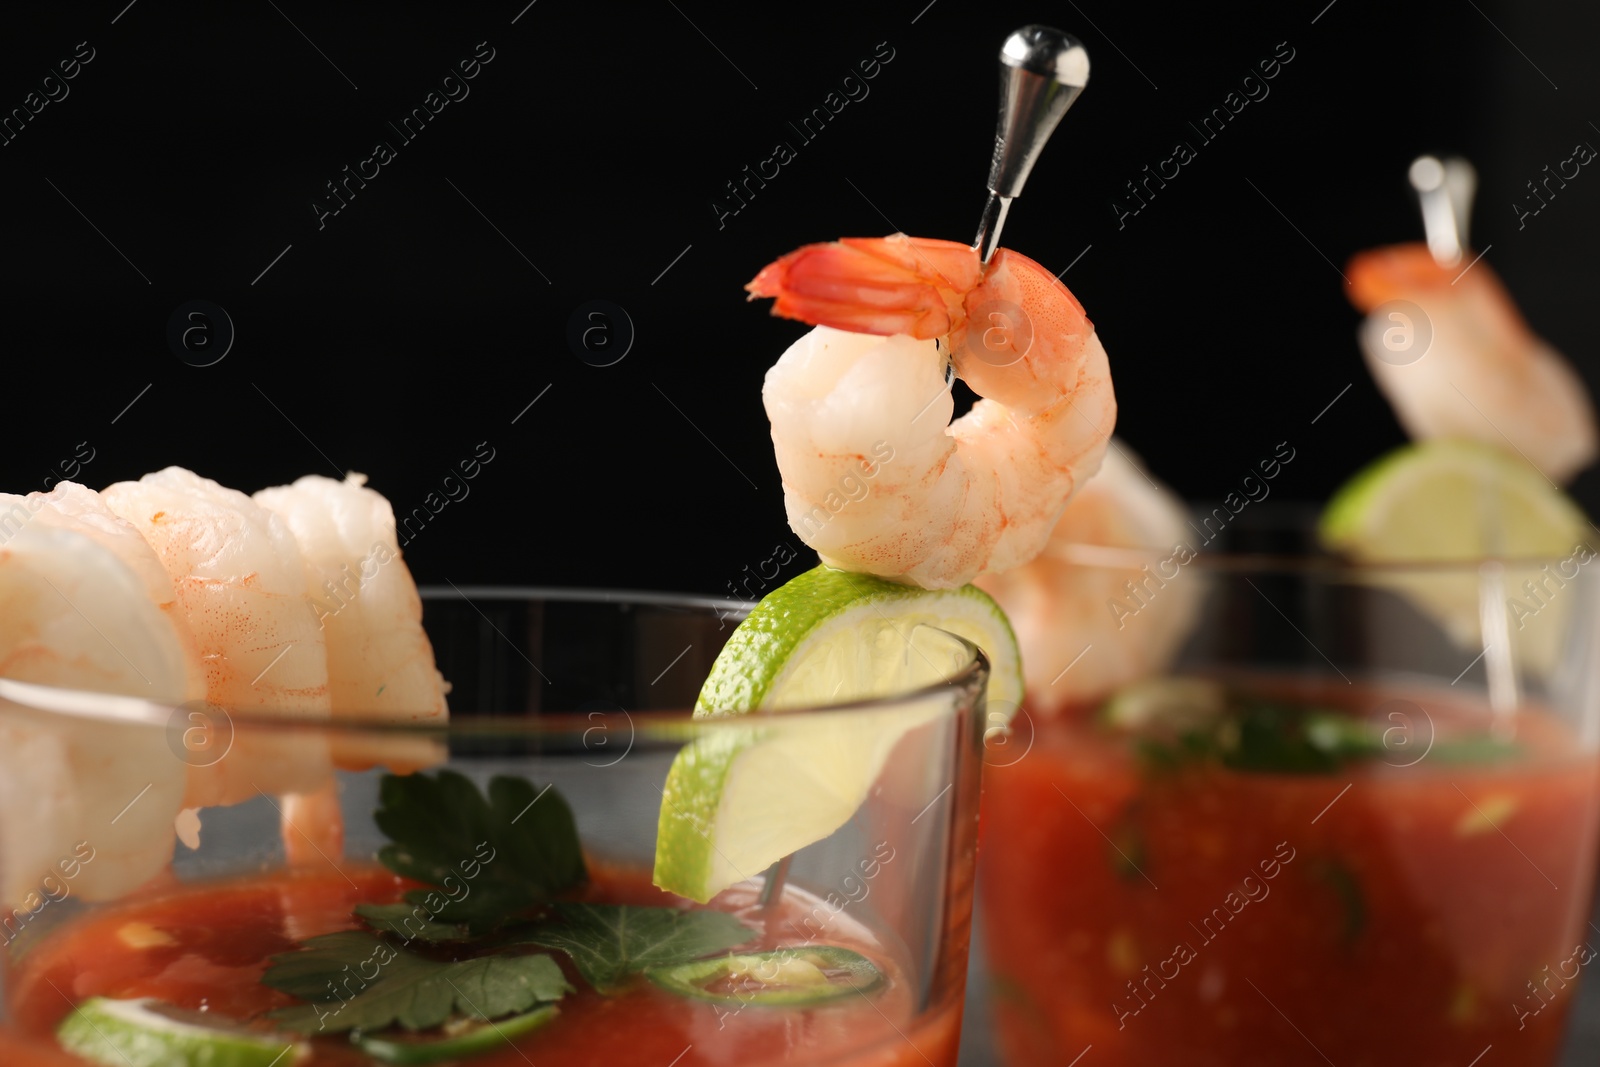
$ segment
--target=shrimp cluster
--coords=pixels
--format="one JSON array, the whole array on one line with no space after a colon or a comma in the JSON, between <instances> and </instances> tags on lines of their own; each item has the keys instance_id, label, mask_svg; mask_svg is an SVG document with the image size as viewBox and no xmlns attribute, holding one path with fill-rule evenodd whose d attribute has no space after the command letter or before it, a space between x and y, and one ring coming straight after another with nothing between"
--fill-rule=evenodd
<instances>
[{"instance_id":1,"label":"shrimp cluster","mask_svg":"<svg viewBox=\"0 0 1600 1067\"><path fill-rule=\"evenodd\" d=\"M1005 571L1038 555L1074 491L1099 468L1117 413L1105 351L1079 302L1046 268L1018 253L1000 248L986 265L967 244L897 235L806 246L765 267L747 287L754 297L775 297L773 312L817 327L790 347L766 376L764 392L791 528L829 564L928 588L959 587L986 571ZM982 398L954 423L950 369ZM871 469L870 492L838 507L838 486Z\"/></svg>"},{"instance_id":2,"label":"shrimp cluster","mask_svg":"<svg viewBox=\"0 0 1600 1067\"><path fill-rule=\"evenodd\" d=\"M1368 315L1359 335L1368 367L1413 439L1464 438L1502 446L1507 441L1552 480L1563 484L1595 460L1600 443L1594 409L1582 380L1562 355L1532 332L1489 264L1478 260L1466 270L1439 265L1423 242L1374 249L1353 257L1348 268L1352 303ZM1409 301L1426 316L1424 322L1410 322L1406 313L1387 306L1394 301ZM1432 333L1424 351L1415 351L1419 329Z\"/></svg>"},{"instance_id":3,"label":"shrimp cluster","mask_svg":"<svg viewBox=\"0 0 1600 1067\"><path fill-rule=\"evenodd\" d=\"M312 477L250 497L177 467L97 492L70 482L25 497L0 495L0 678L131 697L179 709L192 706L201 737L215 725L214 710L327 719L425 720L446 717L445 688L421 625L421 599L399 553L391 507L356 474L341 481ZM198 844L198 808L240 802L261 792L281 795L289 860L339 852L342 833L332 769L390 759L390 751L335 750L304 735L239 735L224 757L190 759L172 748L172 733L155 725L62 719L43 724L24 709L8 705L0 719L0 829L10 861L0 878L0 900L29 908L56 863L83 842L95 855L73 887L89 900L119 897L162 872L179 838ZM352 590L344 577L376 554L384 564ZM336 614L322 607L337 582L348 601Z\"/></svg>"}]
</instances>

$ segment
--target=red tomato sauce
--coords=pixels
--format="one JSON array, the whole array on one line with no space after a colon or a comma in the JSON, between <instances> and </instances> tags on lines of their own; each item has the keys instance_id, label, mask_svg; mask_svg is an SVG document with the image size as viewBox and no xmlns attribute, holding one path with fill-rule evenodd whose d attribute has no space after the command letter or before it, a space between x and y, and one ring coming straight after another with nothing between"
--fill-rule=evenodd
<instances>
[{"instance_id":1,"label":"red tomato sauce","mask_svg":"<svg viewBox=\"0 0 1600 1067\"><path fill-rule=\"evenodd\" d=\"M9 1031L0 1030L7 1065L61 1067L82 1062L56 1049L50 1036L74 1005L94 996L155 999L244 1021L298 1001L259 982L272 955L293 950L297 942L320 934L360 928L350 911L359 902L394 902L415 885L377 868L343 864L342 871L294 871L235 881L191 885L100 908L31 946L9 971ZM676 996L637 976L619 995L603 996L590 989L560 953L556 954L576 990L560 1001L556 1019L507 1047L459 1061L477 1067L524 1067L530 1059L543 1067L629 1063L696 1065L794 1063L848 1067L954 1067L960 1020L959 989L919 1014L903 964L864 928L838 915L824 940L869 956L889 979L878 992L807 1009L713 1004ZM759 911L751 894L730 890L713 904L766 931L741 951L763 951L802 943L802 937L784 935L814 913L818 900L791 887L774 910ZM660 906L677 902L649 884L648 873L592 863L588 901ZM314 1039L312 1056L296 1067L350 1067L375 1063L340 1035Z\"/></svg>"},{"instance_id":2,"label":"red tomato sauce","mask_svg":"<svg viewBox=\"0 0 1600 1067\"><path fill-rule=\"evenodd\" d=\"M1091 1043L1095 1067L1134 1065L1465 1067L1492 1045L1497 1063L1554 1064L1578 977L1600 940L1588 926L1597 833L1598 761L1553 717L1526 710L1516 717L1516 755L1497 763L1458 763L1426 758L1407 768L1374 759L1319 774L1244 772L1211 763L1162 774L1140 763L1127 737L1110 734L1085 709L1039 725L1033 749L1016 764L986 772L981 861L982 895L999 1035L1012 1067L1065 1063ZM1453 727L1432 703L1442 739Z\"/></svg>"}]
</instances>

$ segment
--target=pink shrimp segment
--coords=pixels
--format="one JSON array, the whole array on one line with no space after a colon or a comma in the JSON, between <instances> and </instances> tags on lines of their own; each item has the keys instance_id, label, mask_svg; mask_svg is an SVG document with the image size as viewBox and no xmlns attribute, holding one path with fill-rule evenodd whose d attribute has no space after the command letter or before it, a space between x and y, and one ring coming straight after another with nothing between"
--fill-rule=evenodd
<instances>
[{"instance_id":1,"label":"pink shrimp segment","mask_svg":"<svg viewBox=\"0 0 1600 1067\"><path fill-rule=\"evenodd\" d=\"M773 314L853 333L944 340L958 375L983 399L946 429L949 451L923 473L879 479L877 491L901 494L898 506L836 520L817 541L797 525L796 532L835 565L934 588L957 587L981 573L1016 567L1036 556L1077 485L1097 470L1115 421L1115 404L1105 354L1080 303L1046 268L1014 251L1000 249L986 267L969 245L897 234L886 238L857 238L803 247L765 267L747 287L753 297L774 297ZM774 431L791 517L816 507L795 486L815 482L814 472L785 469L803 449L787 448L775 419ZM955 518L947 523L934 503L957 502ZM773 408L773 375L768 376L769 415Z\"/></svg>"},{"instance_id":2,"label":"pink shrimp segment","mask_svg":"<svg viewBox=\"0 0 1600 1067\"><path fill-rule=\"evenodd\" d=\"M1467 438L1499 445L1508 442L1552 480L1564 483L1600 456L1600 432L1587 390L1568 360L1534 333L1489 263L1474 260L1468 269L1439 267L1422 242L1368 250L1352 258L1347 268L1352 303L1370 316L1361 336L1369 367L1408 433L1415 439ZM1417 310L1424 316L1428 345L1419 352L1388 347L1391 326L1414 330Z\"/></svg>"}]
</instances>

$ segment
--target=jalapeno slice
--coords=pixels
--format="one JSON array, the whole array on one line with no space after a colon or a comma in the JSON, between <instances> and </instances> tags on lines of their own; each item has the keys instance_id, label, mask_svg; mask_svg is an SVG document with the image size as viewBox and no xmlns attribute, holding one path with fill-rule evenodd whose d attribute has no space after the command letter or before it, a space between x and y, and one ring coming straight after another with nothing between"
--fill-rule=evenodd
<instances>
[{"instance_id":1,"label":"jalapeno slice","mask_svg":"<svg viewBox=\"0 0 1600 1067\"><path fill-rule=\"evenodd\" d=\"M546 1005L529 1012L496 1021L473 1021L469 1029L444 1037L402 1036L393 1032L376 1035L352 1035L352 1042L369 1055L385 1063L408 1067L470 1057L502 1047L518 1036L529 1032L548 1022L559 1013L556 1005Z\"/></svg>"},{"instance_id":2,"label":"jalapeno slice","mask_svg":"<svg viewBox=\"0 0 1600 1067\"><path fill-rule=\"evenodd\" d=\"M883 973L870 960L856 952L836 946L804 946L764 952L735 954L646 970L647 977L657 985L676 994L712 1002L787 1007L807 1007L878 988L884 981Z\"/></svg>"}]
</instances>

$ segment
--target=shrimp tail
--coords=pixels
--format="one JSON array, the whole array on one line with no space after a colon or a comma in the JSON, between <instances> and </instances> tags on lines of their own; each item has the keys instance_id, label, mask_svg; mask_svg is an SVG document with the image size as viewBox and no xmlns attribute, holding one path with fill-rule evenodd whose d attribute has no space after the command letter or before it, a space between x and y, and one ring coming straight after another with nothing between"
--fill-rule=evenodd
<instances>
[{"instance_id":1,"label":"shrimp tail","mask_svg":"<svg viewBox=\"0 0 1600 1067\"><path fill-rule=\"evenodd\" d=\"M1446 286L1455 275L1438 265L1424 243L1412 243L1373 249L1358 253L1351 258L1347 266L1350 288L1349 299L1362 312L1369 313L1380 304L1424 290Z\"/></svg>"},{"instance_id":2,"label":"shrimp tail","mask_svg":"<svg viewBox=\"0 0 1600 1067\"><path fill-rule=\"evenodd\" d=\"M1369 314L1382 304L1399 299L1416 299L1419 294L1442 295L1467 292L1493 316L1494 323L1505 331L1507 341L1525 345L1532 337L1531 329L1494 271L1485 261L1474 264L1469 279L1468 272L1439 266L1424 243L1414 242L1364 251L1352 257L1347 266L1351 301L1361 312ZM1465 289L1457 286L1465 281Z\"/></svg>"},{"instance_id":3,"label":"shrimp tail","mask_svg":"<svg viewBox=\"0 0 1600 1067\"><path fill-rule=\"evenodd\" d=\"M853 332L885 336L901 334L924 340L942 337L958 330L966 320L961 298L982 282L982 264L972 247L945 240L911 238L899 233L885 238L847 238L837 242L807 245L767 265L746 287L752 298L774 297L773 315Z\"/></svg>"}]
</instances>

